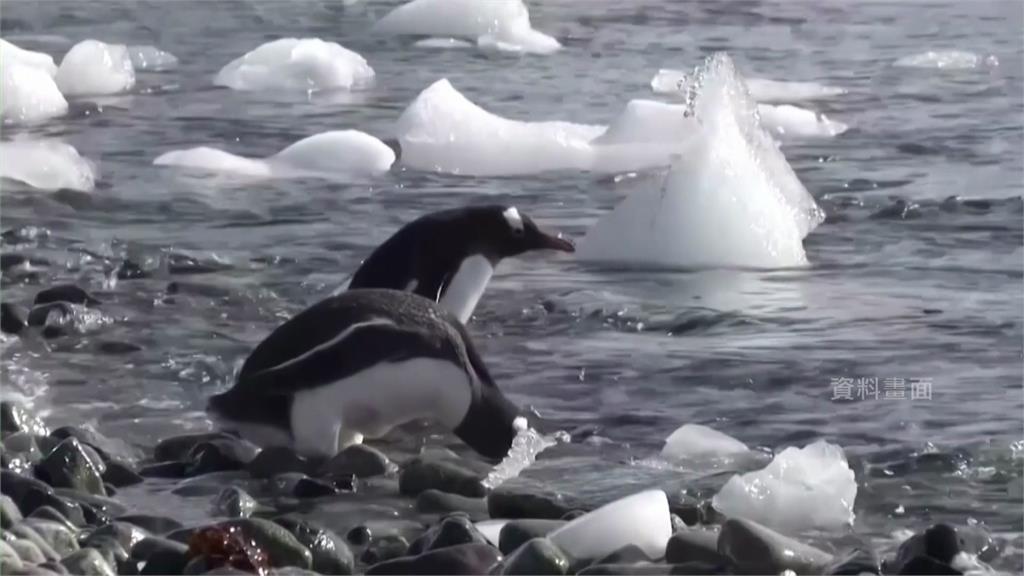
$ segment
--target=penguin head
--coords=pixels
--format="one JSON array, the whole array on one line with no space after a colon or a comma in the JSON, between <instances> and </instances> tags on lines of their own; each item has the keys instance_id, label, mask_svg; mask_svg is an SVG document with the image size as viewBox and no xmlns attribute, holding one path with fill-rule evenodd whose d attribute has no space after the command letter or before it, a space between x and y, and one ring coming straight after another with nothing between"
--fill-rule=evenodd
<instances>
[{"instance_id":1,"label":"penguin head","mask_svg":"<svg viewBox=\"0 0 1024 576\"><path fill-rule=\"evenodd\" d=\"M479 394L474 395L463 421L452 431L467 445L482 456L494 460L500 460L506 456L517 434L526 427L527 421L518 407L506 398L495 385L484 385L480 387Z\"/></svg>"},{"instance_id":2,"label":"penguin head","mask_svg":"<svg viewBox=\"0 0 1024 576\"><path fill-rule=\"evenodd\" d=\"M522 254L529 251L548 249L574 253L575 248L573 243L567 239L541 230L530 217L522 214L513 206L490 206L482 209L487 216L480 220L480 225L477 229L480 240L480 248L493 261Z\"/></svg>"}]
</instances>

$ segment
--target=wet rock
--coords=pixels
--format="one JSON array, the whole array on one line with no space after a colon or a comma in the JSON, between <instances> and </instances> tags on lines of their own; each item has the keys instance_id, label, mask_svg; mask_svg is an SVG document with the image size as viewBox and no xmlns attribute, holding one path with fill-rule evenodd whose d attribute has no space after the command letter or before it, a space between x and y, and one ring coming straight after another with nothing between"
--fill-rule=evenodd
<instances>
[{"instance_id":1,"label":"wet rock","mask_svg":"<svg viewBox=\"0 0 1024 576\"><path fill-rule=\"evenodd\" d=\"M402 495L415 496L428 489L436 489L441 491L469 497L482 497L486 495L486 490L482 483L482 477L471 469L451 460L435 458L428 456L418 456L406 463L401 470L399 477L399 490Z\"/></svg>"},{"instance_id":2,"label":"wet rock","mask_svg":"<svg viewBox=\"0 0 1024 576\"><path fill-rule=\"evenodd\" d=\"M373 565L406 556L409 546L408 541L402 536L393 534L389 534L381 537L373 537L369 545L360 557L362 563L368 565Z\"/></svg>"},{"instance_id":3,"label":"wet rock","mask_svg":"<svg viewBox=\"0 0 1024 576\"><path fill-rule=\"evenodd\" d=\"M286 529L304 546L312 553L312 570L322 574L352 574L355 566L354 556L345 541L333 532L317 524L293 517L285 516L273 520Z\"/></svg>"},{"instance_id":4,"label":"wet rock","mask_svg":"<svg viewBox=\"0 0 1024 576\"><path fill-rule=\"evenodd\" d=\"M83 289L75 285L69 284L51 286L39 292L38 292L34 300L33 305L43 305L55 302L65 302L82 305L93 306L103 303Z\"/></svg>"},{"instance_id":5,"label":"wet rock","mask_svg":"<svg viewBox=\"0 0 1024 576\"><path fill-rule=\"evenodd\" d=\"M692 575L699 576L715 574L730 574L727 567L723 565L717 565L699 562L690 562L676 565L656 563L624 564L607 564L593 565L578 572L579 576L620 576L624 575L633 576L682 575Z\"/></svg>"},{"instance_id":6,"label":"wet rock","mask_svg":"<svg viewBox=\"0 0 1024 576\"><path fill-rule=\"evenodd\" d=\"M336 494L340 491L333 485L324 481L303 476L296 481L292 490L292 494L298 498L317 498Z\"/></svg>"},{"instance_id":7,"label":"wet rock","mask_svg":"<svg viewBox=\"0 0 1024 576\"><path fill-rule=\"evenodd\" d=\"M676 531L666 544L665 561L670 564L676 564L690 562L705 562L711 564L720 564L728 562L728 558L719 553L718 548L719 534L710 530L696 529L687 529Z\"/></svg>"},{"instance_id":8,"label":"wet rock","mask_svg":"<svg viewBox=\"0 0 1024 576\"><path fill-rule=\"evenodd\" d=\"M0 431L5 439L7 435L19 432L25 432L30 434L47 435L49 431L39 418L33 415L23 407L10 401L5 400L0 403Z\"/></svg>"},{"instance_id":9,"label":"wet rock","mask_svg":"<svg viewBox=\"0 0 1024 576\"><path fill-rule=\"evenodd\" d=\"M81 543L85 546L89 546L91 541L104 538L112 538L117 541L126 552L130 554L136 544L149 536L146 531L135 525L121 521L115 521L102 526L92 531Z\"/></svg>"},{"instance_id":10,"label":"wet rock","mask_svg":"<svg viewBox=\"0 0 1024 576\"><path fill-rule=\"evenodd\" d=\"M989 563L1000 555L1002 551L1000 543L994 539L990 533L979 525L977 526L969 526L957 528L957 532L961 550L970 554L975 555L983 562Z\"/></svg>"},{"instance_id":11,"label":"wet rock","mask_svg":"<svg viewBox=\"0 0 1024 576\"><path fill-rule=\"evenodd\" d=\"M224 439L231 440L237 440L237 437L221 432L204 433L190 434L172 437L162 440L155 446L153 454L154 460L159 462L168 461L180 461L185 459L197 444L204 442Z\"/></svg>"},{"instance_id":12,"label":"wet rock","mask_svg":"<svg viewBox=\"0 0 1024 576\"><path fill-rule=\"evenodd\" d=\"M741 572L761 574L766 573L776 574L786 570L792 570L798 574L813 573L821 573L824 568L833 562L832 556L822 551L778 533L753 521L733 518L726 521L720 531L717 548L720 553L730 559L731 563Z\"/></svg>"},{"instance_id":13,"label":"wet rock","mask_svg":"<svg viewBox=\"0 0 1024 576\"><path fill-rule=\"evenodd\" d=\"M472 543L485 544L489 543L466 516L449 516L430 528L410 545L408 554L417 555L424 552L452 546Z\"/></svg>"},{"instance_id":14,"label":"wet rock","mask_svg":"<svg viewBox=\"0 0 1024 576\"><path fill-rule=\"evenodd\" d=\"M290 448L281 446L273 446L262 450L248 463L247 468L252 478L267 479L279 474L291 472L307 472L311 467L310 463Z\"/></svg>"},{"instance_id":15,"label":"wet rock","mask_svg":"<svg viewBox=\"0 0 1024 576\"><path fill-rule=\"evenodd\" d=\"M35 530L27 523L21 523L9 529L9 533L25 541L32 542L40 552L44 558L41 562L51 560L56 561L60 559L62 555L57 553L56 549L45 540L40 533ZM67 551L70 553L73 549Z\"/></svg>"},{"instance_id":16,"label":"wet rock","mask_svg":"<svg viewBox=\"0 0 1024 576\"><path fill-rule=\"evenodd\" d=\"M899 570L898 574L903 575L959 575L963 573L948 564L932 557L928 556L916 556L903 563Z\"/></svg>"},{"instance_id":17,"label":"wet rock","mask_svg":"<svg viewBox=\"0 0 1024 576\"><path fill-rule=\"evenodd\" d=\"M180 461L166 461L142 467L137 473L144 478L172 478L178 479L186 477L187 463Z\"/></svg>"},{"instance_id":18,"label":"wet rock","mask_svg":"<svg viewBox=\"0 0 1024 576\"><path fill-rule=\"evenodd\" d=\"M250 461L257 455L258 449L251 444L240 439L234 438L206 441L196 444L189 453L186 459L186 476L196 476L213 472L243 470Z\"/></svg>"},{"instance_id":19,"label":"wet rock","mask_svg":"<svg viewBox=\"0 0 1024 576\"><path fill-rule=\"evenodd\" d=\"M55 509L49 506L41 506L35 510L30 514L29 518L55 521L65 526L69 529L74 529L75 527L66 517ZM84 519L82 523L84 524Z\"/></svg>"},{"instance_id":20,"label":"wet rock","mask_svg":"<svg viewBox=\"0 0 1024 576\"><path fill-rule=\"evenodd\" d=\"M56 574L60 575L69 574L68 570L58 561L48 561L39 565L39 567L50 572L48 573Z\"/></svg>"},{"instance_id":21,"label":"wet rock","mask_svg":"<svg viewBox=\"0 0 1024 576\"><path fill-rule=\"evenodd\" d=\"M187 546L177 542L180 548L163 547L155 548L139 560L143 562L142 567L138 572L142 575L159 575L182 574L188 564L189 560L187 553Z\"/></svg>"},{"instance_id":22,"label":"wet rock","mask_svg":"<svg viewBox=\"0 0 1024 576\"><path fill-rule=\"evenodd\" d=\"M38 564L46 561L47 559L36 545L32 542L28 540L19 540L10 541L10 545L15 551L22 561L31 564Z\"/></svg>"},{"instance_id":23,"label":"wet rock","mask_svg":"<svg viewBox=\"0 0 1024 576\"><path fill-rule=\"evenodd\" d=\"M35 435L24 432L17 432L6 436L3 440L4 448L5 452L10 456L20 453L26 453L30 461L34 463L37 462L43 458L43 453L36 440Z\"/></svg>"},{"instance_id":24,"label":"wet rock","mask_svg":"<svg viewBox=\"0 0 1024 576\"><path fill-rule=\"evenodd\" d=\"M472 519L476 521L488 518L487 505L486 499L465 497L457 494L452 494L433 489L422 491L418 496L415 504L418 511L424 513L448 513L458 511L466 512Z\"/></svg>"},{"instance_id":25,"label":"wet rock","mask_svg":"<svg viewBox=\"0 0 1024 576\"><path fill-rule=\"evenodd\" d=\"M69 555L61 560L61 564L72 574L87 576L117 576L115 571L99 551L93 548L83 548Z\"/></svg>"},{"instance_id":26,"label":"wet rock","mask_svg":"<svg viewBox=\"0 0 1024 576\"><path fill-rule=\"evenodd\" d=\"M64 487L82 491L92 494L105 495L105 491L100 471L91 457L85 451L82 444L75 437L69 437L61 442L36 468L37 476L54 487Z\"/></svg>"},{"instance_id":27,"label":"wet rock","mask_svg":"<svg viewBox=\"0 0 1024 576\"><path fill-rule=\"evenodd\" d=\"M117 520L135 525L152 534L157 535L163 535L175 530L181 529L184 526L179 522L171 518L157 515L136 514L118 515Z\"/></svg>"},{"instance_id":28,"label":"wet rock","mask_svg":"<svg viewBox=\"0 0 1024 576\"><path fill-rule=\"evenodd\" d=\"M950 564L953 558L960 550L960 542L956 529L946 524L937 524L928 528L922 533L915 534L903 542L898 549L894 566L895 571L902 571L905 564L916 557L926 556L933 558L946 565Z\"/></svg>"},{"instance_id":29,"label":"wet rock","mask_svg":"<svg viewBox=\"0 0 1024 576\"><path fill-rule=\"evenodd\" d=\"M102 475L103 481L119 488L138 484L144 481L144 478L134 470L132 466L118 460L112 460L107 463L106 471Z\"/></svg>"},{"instance_id":30,"label":"wet rock","mask_svg":"<svg viewBox=\"0 0 1024 576\"><path fill-rule=\"evenodd\" d=\"M62 558L80 549L75 533L64 525L53 521L29 518L24 522L34 531L53 549L57 556ZM16 526L14 530L18 530Z\"/></svg>"},{"instance_id":31,"label":"wet rock","mask_svg":"<svg viewBox=\"0 0 1024 576\"><path fill-rule=\"evenodd\" d=\"M214 500L214 509L216 514L227 516L233 518L249 518L256 509L257 505L256 499L240 488L230 486L223 489Z\"/></svg>"},{"instance_id":32,"label":"wet rock","mask_svg":"<svg viewBox=\"0 0 1024 576\"><path fill-rule=\"evenodd\" d=\"M545 536L568 523L563 520L531 519L512 520L504 525L499 534L499 548L503 553L508 554L512 552L529 540Z\"/></svg>"},{"instance_id":33,"label":"wet rock","mask_svg":"<svg viewBox=\"0 0 1024 576\"><path fill-rule=\"evenodd\" d=\"M824 574L835 575L882 574L879 557L872 550L864 548L856 548L845 554L837 557L833 563L825 569Z\"/></svg>"},{"instance_id":34,"label":"wet rock","mask_svg":"<svg viewBox=\"0 0 1024 576\"><path fill-rule=\"evenodd\" d=\"M0 528L7 530L22 520L22 514L13 500L7 494L0 496Z\"/></svg>"},{"instance_id":35,"label":"wet rock","mask_svg":"<svg viewBox=\"0 0 1024 576\"><path fill-rule=\"evenodd\" d=\"M32 511L29 515L30 518L40 518L57 521L66 524L73 529L83 527L87 524L82 506L76 502L70 499L57 496L53 493L45 494L38 492L34 492L25 499L30 505Z\"/></svg>"},{"instance_id":36,"label":"wet rock","mask_svg":"<svg viewBox=\"0 0 1024 576\"><path fill-rule=\"evenodd\" d=\"M188 551L188 546L184 543L157 536L147 536L134 545L130 553L131 557L140 561L145 561L155 554L161 552L169 552L177 554L181 556L183 561ZM180 566L184 567L184 561ZM169 574L175 572L164 572Z\"/></svg>"},{"instance_id":37,"label":"wet rock","mask_svg":"<svg viewBox=\"0 0 1024 576\"><path fill-rule=\"evenodd\" d=\"M528 541L520 547L510 556L505 560L502 574L515 575L563 575L567 573L569 568L569 560L563 552L549 540L545 538L535 538Z\"/></svg>"},{"instance_id":38,"label":"wet rock","mask_svg":"<svg viewBox=\"0 0 1024 576\"><path fill-rule=\"evenodd\" d=\"M229 528L233 526L240 528L245 538L253 540L257 546L265 551L269 557L271 565L275 567L292 566L308 569L312 566L312 553L304 546L286 529L280 525L268 520L249 518L228 521L218 524L222 528Z\"/></svg>"},{"instance_id":39,"label":"wet rock","mask_svg":"<svg viewBox=\"0 0 1024 576\"><path fill-rule=\"evenodd\" d=\"M457 575L469 575L486 574L503 558L495 547L483 544L464 544L431 551L416 556L397 558L375 564L366 571L366 575L383 574Z\"/></svg>"},{"instance_id":40,"label":"wet rock","mask_svg":"<svg viewBox=\"0 0 1024 576\"><path fill-rule=\"evenodd\" d=\"M53 490L46 483L36 479L18 474L9 470L0 470L0 493L9 497L16 503L23 514L30 514L35 507L26 509L25 499L29 496L36 492L53 496L54 494Z\"/></svg>"},{"instance_id":41,"label":"wet rock","mask_svg":"<svg viewBox=\"0 0 1024 576\"><path fill-rule=\"evenodd\" d=\"M569 512L576 508L568 502L562 494L554 493L538 493L517 488L507 488L503 486L495 490L487 497L488 511L492 518L562 519Z\"/></svg>"},{"instance_id":42,"label":"wet rock","mask_svg":"<svg viewBox=\"0 0 1024 576\"><path fill-rule=\"evenodd\" d=\"M377 449L361 444L356 444L346 448L325 463L317 474L325 476L334 476L353 475L359 478L371 477L386 474L391 464L387 457Z\"/></svg>"},{"instance_id":43,"label":"wet rock","mask_svg":"<svg viewBox=\"0 0 1024 576\"><path fill-rule=\"evenodd\" d=\"M24 313L17 307L7 302L2 302L0 305L0 332L7 334L19 334L25 329L26 325Z\"/></svg>"},{"instance_id":44,"label":"wet rock","mask_svg":"<svg viewBox=\"0 0 1024 576\"><path fill-rule=\"evenodd\" d=\"M356 526L349 530L346 535L346 542L355 546L364 546L368 545L372 537L372 533L368 527L364 526Z\"/></svg>"},{"instance_id":45,"label":"wet rock","mask_svg":"<svg viewBox=\"0 0 1024 576\"><path fill-rule=\"evenodd\" d=\"M127 507L123 504L114 499L103 496L88 493L72 489L62 488L55 488L56 495L65 497L76 502L81 506L87 522L95 524L89 520L89 513L95 514L98 517L104 517L108 519L97 524L104 524L112 520L113 518L127 513Z\"/></svg>"},{"instance_id":46,"label":"wet rock","mask_svg":"<svg viewBox=\"0 0 1024 576\"><path fill-rule=\"evenodd\" d=\"M0 568L4 574L8 574L15 570L21 571L24 567L24 564L17 552L10 544L0 539L0 561L2 561Z\"/></svg>"},{"instance_id":47,"label":"wet rock","mask_svg":"<svg viewBox=\"0 0 1024 576\"><path fill-rule=\"evenodd\" d=\"M651 558L640 548L632 543L614 551L606 556L595 561L593 564L605 564L614 565L629 564L650 563L656 560Z\"/></svg>"},{"instance_id":48,"label":"wet rock","mask_svg":"<svg viewBox=\"0 0 1024 576\"><path fill-rule=\"evenodd\" d=\"M129 559L128 553L125 549L115 537L108 535L104 535L91 538L82 543L82 549L93 549L99 551L108 565L116 569L120 566L124 565Z\"/></svg>"}]
</instances>

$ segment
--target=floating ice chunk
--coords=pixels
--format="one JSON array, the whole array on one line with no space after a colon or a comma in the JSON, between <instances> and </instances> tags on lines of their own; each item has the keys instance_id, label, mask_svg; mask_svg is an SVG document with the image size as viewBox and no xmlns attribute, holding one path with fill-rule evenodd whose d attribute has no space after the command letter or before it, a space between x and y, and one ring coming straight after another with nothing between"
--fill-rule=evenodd
<instances>
[{"instance_id":1,"label":"floating ice chunk","mask_svg":"<svg viewBox=\"0 0 1024 576\"><path fill-rule=\"evenodd\" d=\"M178 66L179 62L177 58L172 54L156 47L148 46L129 46L128 50L131 61L135 69L139 70L160 71L172 70Z\"/></svg>"},{"instance_id":2,"label":"floating ice chunk","mask_svg":"<svg viewBox=\"0 0 1024 576\"><path fill-rule=\"evenodd\" d=\"M105 95L121 93L131 89L135 82L135 73L126 45L108 44L95 40L85 40L73 46L64 57L56 74L56 83L65 96L88 95Z\"/></svg>"},{"instance_id":3,"label":"floating ice chunk","mask_svg":"<svg viewBox=\"0 0 1024 576\"><path fill-rule=\"evenodd\" d=\"M19 60L5 58L0 64L0 91L2 103L0 115L4 124L21 123L34 123L66 114L68 108L68 104L54 80L44 67L35 66Z\"/></svg>"},{"instance_id":4,"label":"floating ice chunk","mask_svg":"<svg viewBox=\"0 0 1024 576\"><path fill-rule=\"evenodd\" d=\"M296 90L311 91L333 89L351 89L367 84L374 78L374 71L362 56L333 42L326 42L317 38L284 38L266 43L224 66L215 78L214 84L238 90Z\"/></svg>"},{"instance_id":5,"label":"floating ice chunk","mask_svg":"<svg viewBox=\"0 0 1024 576\"><path fill-rule=\"evenodd\" d=\"M561 169L586 169L592 153L588 142L605 131L605 127L556 121L528 122L507 119L488 112L473 103L455 89L447 79L441 79L420 93L400 117L397 123L397 133L402 152L402 163L413 168L469 175L514 175Z\"/></svg>"},{"instance_id":6,"label":"floating ice chunk","mask_svg":"<svg viewBox=\"0 0 1024 576\"><path fill-rule=\"evenodd\" d=\"M15 140L0 143L0 177L22 182L35 188L47 190L72 189L82 191L92 191L95 185L95 168L89 161L80 156L76 149L68 144L53 140Z\"/></svg>"},{"instance_id":7,"label":"floating ice chunk","mask_svg":"<svg viewBox=\"0 0 1024 576\"><path fill-rule=\"evenodd\" d=\"M993 55L985 57L972 52L957 50L941 50L937 51L930 51L900 58L893 65L897 67L928 68L957 70L977 68L983 66L995 67L999 65L998 59Z\"/></svg>"},{"instance_id":8,"label":"floating ice chunk","mask_svg":"<svg viewBox=\"0 0 1024 576\"><path fill-rule=\"evenodd\" d=\"M449 37L447 38L429 38L417 41L413 45L417 47L428 48L439 48L443 49L460 48L469 48L474 45L464 40Z\"/></svg>"},{"instance_id":9,"label":"floating ice chunk","mask_svg":"<svg viewBox=\"0 0 1024 576\"><path fill-rule=\"evenodd\" d=\"M847 93L845 89L825 85L814 82L782 81L754 78L746 79L747 89L754 100L760 103L789 103L805 101L830 99ZM687 84L687 76L686 72L670 69L660 69L651 82L652 90L656 93L672 94L680 92Z\"/></svg>"},{"instance_id":10,"label":"floating ice chunk","mask_svg":"<svg viewBox=\"0 0 1024 576\"><path fill-rule=\"evenodd\" d=\"M807 529L837 529L852 524L854 517L853 507L857 489L854 472L850 469L841 447L822 441L818 441L802 449L791 446L778 454L765 469L733 476L713 498L713 507L730 517L746 518L783 531L797 531Z\"/></svg>"},{"instance_id":11,"label":"floating ice chunk","mask_svg":"<svg viewBox=\"0 0 1024 576\"><path fill-rule=\"evenodd\" d=\"M749 451L748 447L737 439L715 430L709 427L697 424L686 424L677 429L667 438L661 454L666 459L687 459L726 456L745 453Z\"/></svg>"},{"instance_id":12,"label":"floating ice chunk","mask_svg":"<svg viewBox=\"0 0 1024 576\"><path fill-rule=\"evenodd\" d=\"M175 150L163 154L154 160L154 165L182 167L207 172L219 172L254 178L278 178L315 176L327 178L384 172L388 170L395 160L394 151L377 138L356 130L345 130L320 133L296 142L275 155L261 159L248 158L210 147L201 147L184 150Z\"/></svg>"},{"instance_id":13,"label":"floating ice chunk","mask_svg":"<svg viewBox=\"0 0 1024 576\"><path fill-rule=\"evenodd\" d=\"M527 6L520 0L414 0L394 9L375 24L375 30L380 33L402 35L443 36L467 38L476 40L480 46L505 50L547 54L561 48L557 40L532 28Z\"/></svg>"},{"instance_id":14,"label":"floating ice chunk","mask_svg":"<svg viewBox=\"0 0 1024 576\"><path fill-rule=\"evenodd\" d=\"M574 559L593 559L602 557L627 545L635 545L652 558L663 557L668 540L672 534L672 525L666 494L660 490L649 490L620 499L578 518L549 534L550 540Z\"/></svg>"},{"instance_id":15,"label":"floating ice chunk","mask_svg":"<svg viewBox=\"0 0 1024 576\"><path fill-rule=\"evenodd\" d=\"M848 129L847 125L841 122L831 120L826 116L807 109L791 105L779 105L759 104L757 108L762 126L770 133L783 140L806 137L832 137L843 133Z\"/></svg>"},{"instance_id":16,"label":"floating ice chunk","mask_svg":"<svg viewBox=\"0 0 1024 576\"><path fill-rule=\"evenodd\" d=\"M699 127L685 106L638 99L628 102L623 112L615 118L604 133L591 141L592 157L590 169L596 172L624 172L669 166L674 155L684 149L689 141L697 135Z\"/></svg>"},{"instance_id":17,"label":"floating ice chunk","mask_svg":"<svg viewBox=\"0 0 1024 576\"><path fill-rule=\"evenodd\" d=\"M693 114L700 125L686 142L660 188L634 192L593 227L579 245L577 254L582 260L670 268L711 267L715 266L765 268L800 266L807 264L801 240L824 219L821 211L796 176L769 135L759 126L752 102L728 55L716 54L693 76Z\"/></svg>"},{"instance_id":18,"label":"floating ice chunk","mask_svg":"<svg viewBox=\"0 0 1024 576\"><path fill-rule=\"evenodd\" d=\"M557 444L557 440L552 436L545 436L530 428L525 428L518 431L505 458L490 471L482 483L487 489L494 489L509 480L516 477L536 460L537 455L547 448Z\"/></svg>"},{"instance_id":19,"label":"floating ice chunk","mask_svg":"<svg viewBox=\"0 0 1024 576\"><path fill-rule=\"evenodd\" d=\"M49 76L53 77L56 73L57 67L53 59L50 55L40 52L23 49L6 40L0 39L0 61L5 65L15 61L44 70Z\"/></svg>"}]
</instances>

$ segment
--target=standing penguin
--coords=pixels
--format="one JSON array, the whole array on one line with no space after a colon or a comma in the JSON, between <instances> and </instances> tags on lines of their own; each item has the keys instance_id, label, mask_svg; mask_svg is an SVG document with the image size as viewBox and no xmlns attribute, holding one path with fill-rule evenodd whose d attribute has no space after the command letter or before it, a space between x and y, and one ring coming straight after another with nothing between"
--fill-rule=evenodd
<instances>
[{"instance_id":1,"label":"standing penguin","mask_svg":"<svg viewBox=\"0 0 1024 576\"><path fill-rule=\"evenodd\" d=\"M381 436L400 424L425 417L442 424L482 456L499 460L507 453L518 430L526 427L526 417L499 391L460 320L435 302L407 292L375 289L357 289L331 296L297 315L273 331L259 346L272 352L273 362L256 368L247 361L231 390L210 397L208 410L225 427L260 445L290 445L303 455L328 458L350 444Z\"/></svg>"}]
</instances>

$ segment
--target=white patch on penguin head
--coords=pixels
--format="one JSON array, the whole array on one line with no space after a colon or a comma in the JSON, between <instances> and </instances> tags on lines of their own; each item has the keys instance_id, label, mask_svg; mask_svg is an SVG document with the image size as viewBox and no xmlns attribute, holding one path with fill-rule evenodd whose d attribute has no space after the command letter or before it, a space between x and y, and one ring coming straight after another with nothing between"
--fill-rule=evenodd
<instances>
[{"instance_id":1,"label":"white patch on penguin head","mask_svg":"<svg viewBox=\"0 0 1024 576\"><path fill-rule=\"evenodd\" d=\"M523 220L517 209L513 206L506 209L502 214L511 228L515 231L520 232L524 230Z\"/></svg>"}]
</instances>

